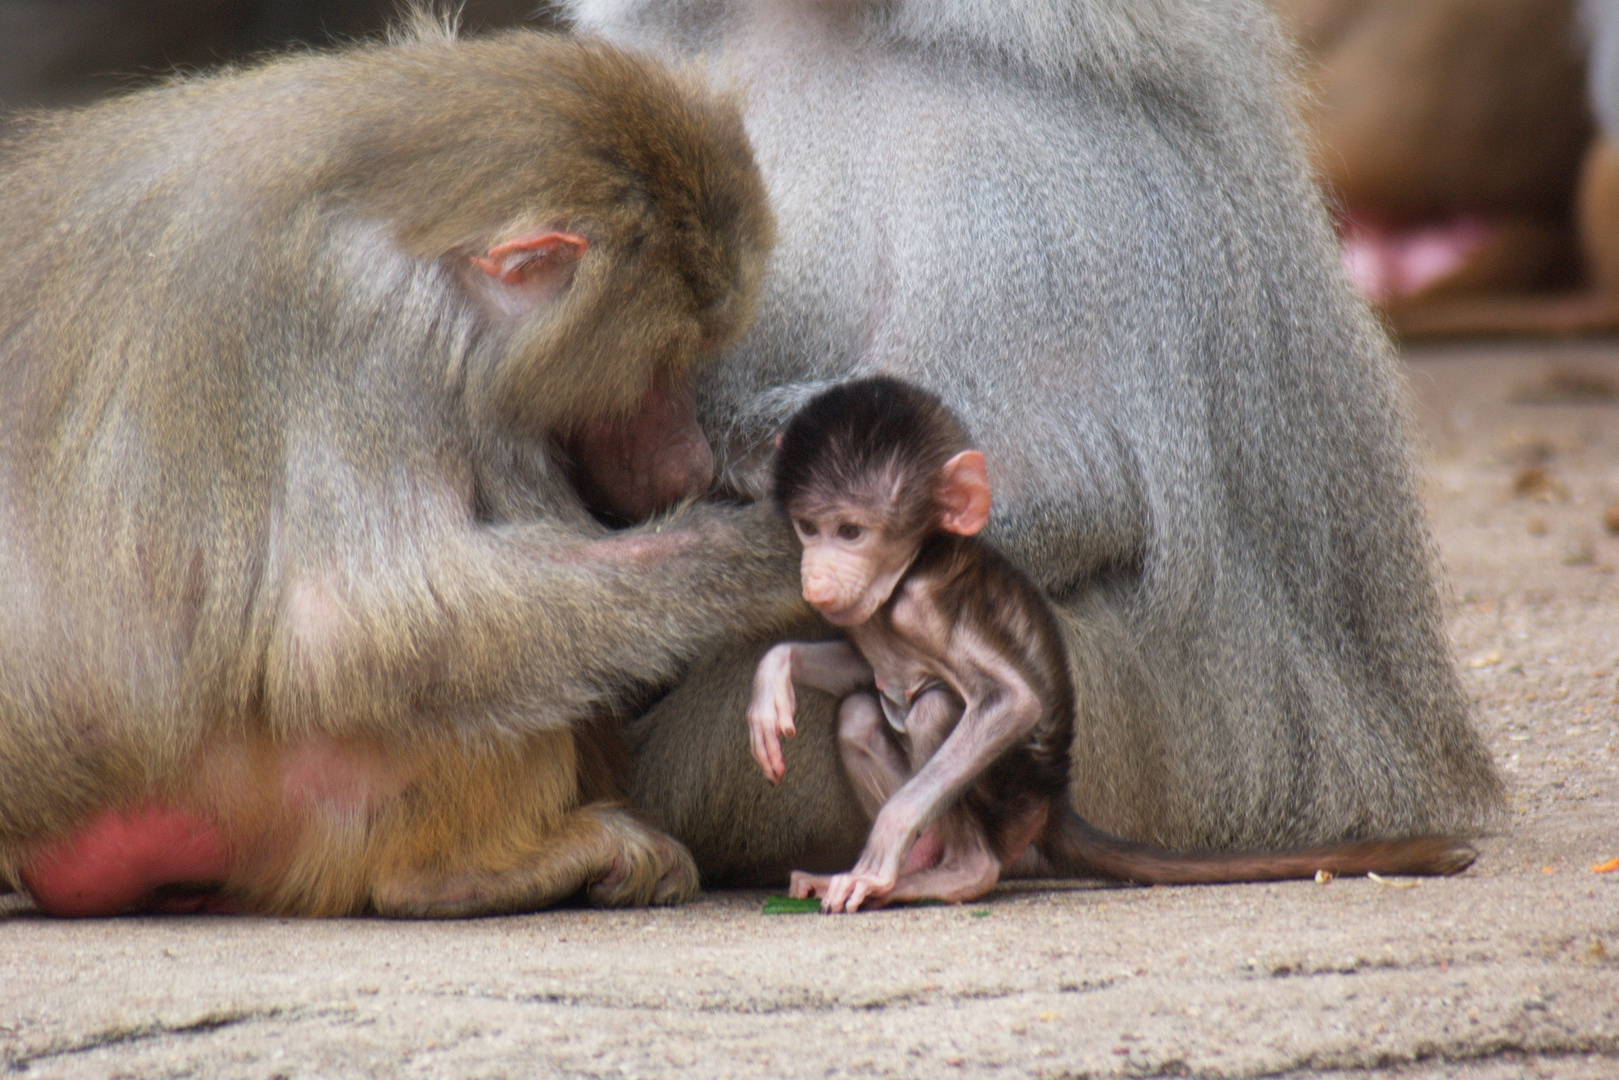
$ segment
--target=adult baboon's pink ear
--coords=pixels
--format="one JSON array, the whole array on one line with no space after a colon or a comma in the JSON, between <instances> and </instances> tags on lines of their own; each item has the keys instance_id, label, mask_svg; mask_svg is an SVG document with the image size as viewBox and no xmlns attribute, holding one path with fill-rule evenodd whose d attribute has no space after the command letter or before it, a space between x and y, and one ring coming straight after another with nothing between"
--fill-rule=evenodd
<instances>
[{"instance_id":1,"label":"adult baboon's pink ear","mask_svg":"<svg viewBox=\"0 0 1619 1080\"><path fill-rule=\"evenodd\" d=\"M990 490L983 455L974 449L954 455L943 467L937 490L937 498L942 509L940 526L944 531L961 535L973 535L983 529L987 522L991 503Z\"/></svg>"},{"instance_id":2,"label":"adult baboon's pink ear","mask_svg":"<svg viewBox=\"0 0 1619 1080\"><path fill-rule=\"evenodd\" d=\"M470 255L470 263L489 277L534 300L545 300L557 294L571 279L575 266L589 248L588 240L576 234L559 231L547 231L533 233L510 240L491 248L486 255Z\"/></svg>"}]
</instances>

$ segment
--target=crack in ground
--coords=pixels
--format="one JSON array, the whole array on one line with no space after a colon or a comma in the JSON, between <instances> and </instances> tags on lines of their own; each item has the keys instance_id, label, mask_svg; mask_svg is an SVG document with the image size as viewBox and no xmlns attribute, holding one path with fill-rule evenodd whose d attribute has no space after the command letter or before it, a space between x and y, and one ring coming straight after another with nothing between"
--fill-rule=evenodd
<instances>
[{"instance_id":1,"label":"crack in ground","mask_svg":"<svg viewBox=\"0 0 1619 1080\"><path fill-rule=\"evenodd\" d=\"M691 1014L733 1013L737 1015L814 1014L840 1011L872 1012L915 1005L931 1005L946 997L952 1000L973 1001L998 1000L1020 996L1031 992L1025 989L1007 989L941 993L937 991L903 992L884 997L849 1001L818 996L799 1001L774 1004L754 1004L730 1002L687 1002L672 1000L629 1002L616 1001L585 994L553 993L503 994L471 991L434 994L438 997L467 998L521 1004L591 1007L624 1012L675 1012ZM1061 992L1074 992L1065 986ZM1085 989L1101 989L1095 985Z\"/></svg>"},{"instance_id":2,"label":"crack in ground","mask_svg":"<svg viewBox=\"0 0 1619 1080\"><path fill-rule=\"evenodd\" d=\"M590 1007L623 1012L677 1012L689 1014L732 1013L738 1015L813 1014L838 1012L876 1012L891 1008L934 1005L945 999L953 1001L993 1001L1052 991L1042 988L1006 988L946 991L941 988L899 992L886 996L848 1000L808 994L803 1000L761 1005L723 1001L694 1002L667 1000L623 1002L594 995L559 991L503 994L466 988L458 990L433 992L432 997L482 1000L518 1004ZM1113 988L1117 979L1063 981L1054 992L1061 994L1090 993Z\"/></svg>"},{"instance_id":3,"label":"crack in ground","mask_svg":"<svg viewBox=\"0 0 1619 1080\"><path fill-rule=\"evenodd\" d=\"M1450 1064L1484 1063L1517 1054L1532 1058L1560 1060L1592 1055L1619 1062L1619 1037L1597 1037L1587 1045L1572 1046L1548 1045L1537 1047L1509 1040L1496 1040L1487 1045L1468 1050L1453 1047L1444 1050L1432 1045L1420 1046L1409 1054L1379 1053L1359 1062L1330 1055L1307 1055L1280 1069L1228 1074L1254 1080L1288 1080L1296 1077L1319 1076L1322 1072L1367 1073L1377 1070L1435 1062ZM1124 1075L1132 1077L1181 1077L1207 1074L1205 1070L1194 1070L1184 1056L1178 1055L1159 1062L1130 1062L1124 1068ZM1046 1080L1093 1080L1113 1074L1082 1070L1073 1074L1065 1071L1039 1073Z\"/></svg>"},{"instance_id":4,"label":"crack in ground","mask_svg":"<svg viewBox=\"0 0 1619 1080\"><path fill-rule=\"evenodd\" d=\"M1484 1063L1516 1055L1556 1060L1593 1055L1619 1063L1619 1034L1574 1036L1562 1041L1500 1037L1481 1040L1475 1044L1422 1042L1407 1052L1346 1053L1333 1051L1305 1053L1282 1067L1233 1073L1251 1080L1287 1080L1327 1071L1355 1073L1435 1062L1450 1064ZM155 1023L133 1027L108 1029L72 1045L54 1047L4 1062L6 1072L27 1072L33 1063L76 1055L104 1048L128 1046L169 1036L199 1036L257 1021L277 1019L312 1019L347 1011L323 1008L305 1009L215 1010L186 1024ZM529 1004L594 1007L629 1012L652 1011L698 1013L732 1012L738 1015L758 1015L877 1011L928 1002L922 994L898 994L877 1002L844 1003L824 999L810 1004L759 1008L710 1005L682 1008L677 1004L604 1002L584 995L552 994L506 995L471 991L430 996ZM1134 1060L1125 1065L1125 1075L1140 1077L1181 1077L1194 1072L1183 1053L1158 1061ZM1017 996L1027 991L981 991L952 997L962 1000L998 1000ZM1052 1078L1090 1078L1108 1074L1083 1070L1075 1074L1064 1071L1040 1074ZM1084 988L1099 991L1104 984Z\"/></svg>"},{"instance_id":5,"label":"crack in ground","mask_svg":"<svg viewBox=\"0 0 1619 1080\"><path fill-rule=\"evenodd\" d=\"M273 1008L266 1010L228 1010L212 1012L188 1023L175 1025L158 1022L126 1028L112 1028L70 1045L52 1047L8 1060L5 1067L7 1072L25 1072L36 1062L71 1056L104 1048L134 1044L171 1035L186 1036L205 1034L257 1020L268 1020L284 1015L283 1009Z\"/></svg>"},{"instance_id":6,"label":"crack in ground","mask_svg":"<svg viewBox=\"0 0 1619 1080\"><path fill-rule=\"evenodd\" d=\"M1355 1054L1339 1058L1332 1055L1307 1055L1294 1064L1280 1070L1249 1074L1255 1080L1284 1080L1288 1077L1317 1074L1323 1070L1359 1072L1432 1062L1463 1064L1486 1062L1513 1054L1560 1059L1594 1054L1605 1059L1619 1060L1619 1036L1590 1036L1583 1039L1572 1039L1567 1045L1550 1041L1538 1046L1531 1041L1502 1038L1483 1040L1477 1045L1470 1047L1454 1044L1444 1047L1434 1043L1420 1043L1409 1053L1378 1053L1356 1060ZM1147 1073L1143 1075L1177 1075L1173 1073Z\"/></svg>"}]
</instances>

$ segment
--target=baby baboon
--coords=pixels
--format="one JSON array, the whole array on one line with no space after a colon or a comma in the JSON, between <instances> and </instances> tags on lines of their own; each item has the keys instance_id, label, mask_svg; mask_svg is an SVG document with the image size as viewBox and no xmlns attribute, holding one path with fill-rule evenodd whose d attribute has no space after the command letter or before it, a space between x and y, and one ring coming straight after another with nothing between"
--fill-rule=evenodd
<instances>
[{"instance_id":1,"label":"baby baboon","mask_svg":"<svg viewBox=\"0 0 1619 1080\"><path fill-rule=\"evenodd\" d=\"M1079 819L1066 802L1075 700L1057 619L1037 587L979 534L988 520L991 501L985 463L958 419L932 394L897 380L879 377L842 384L810 400L786 427L774 466L774 496L803 543L803 598L846 635L845 641L786 642L767 651L757 670L748 718L752 755L773 784L785 773L779 738L794 734L795 682L839 696L838 735L844 766L872 828L860 860L847 874L792 874L793 896L821 896L826 912L851 911L896 900L970 900L987 893L1033 842L1051 871L1154 883L1270 880L1330 873L1457 873L1473 862L1473 849L1449 837L1425 837L1287 852L1174 854L1110 837Z\"/></svg>"}]
</instances>

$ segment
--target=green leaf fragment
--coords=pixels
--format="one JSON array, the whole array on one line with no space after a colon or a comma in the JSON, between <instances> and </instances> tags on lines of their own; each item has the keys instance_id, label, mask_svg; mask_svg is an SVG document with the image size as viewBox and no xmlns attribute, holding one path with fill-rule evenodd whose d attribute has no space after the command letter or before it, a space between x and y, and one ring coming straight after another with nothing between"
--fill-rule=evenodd
<instances>
[{"instance_id":1,"label":"green leaf fragment","mask_svg":"<svg viewBox=\"0 0 1619 1080\"><path fill-rule=\"evenodd\" d=\"M795 898L784 896L769 896L764 903L760 912L765 915L788 914L817 913L821 910L821 901L817 898Z\"/></svg>"}]
</instances>

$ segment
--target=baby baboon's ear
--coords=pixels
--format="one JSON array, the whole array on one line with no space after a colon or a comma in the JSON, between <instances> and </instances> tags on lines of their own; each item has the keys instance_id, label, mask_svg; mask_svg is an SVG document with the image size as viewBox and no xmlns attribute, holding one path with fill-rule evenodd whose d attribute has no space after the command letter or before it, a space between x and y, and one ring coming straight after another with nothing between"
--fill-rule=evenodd
<instances>
[{"instance_id":1,"label":"baby baboon's ear","mask_svg":"<svg viewBox=\"0 0 1619 1080\"><path fill-rule=\"evenodd\" d=\"M985 527L990 510L991 498L983 454L975 450L966 450L949 459L942 470L936 495L942 511L939 526L945 531L961 535L974 535Z\"/></svg>"}]
</instances>

